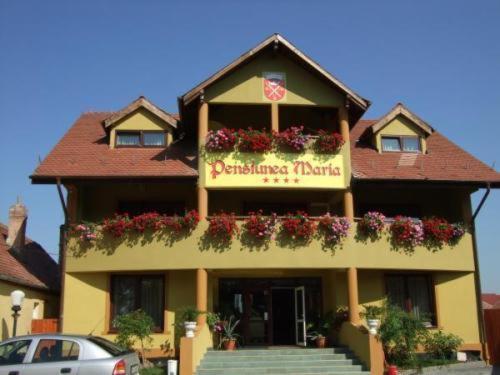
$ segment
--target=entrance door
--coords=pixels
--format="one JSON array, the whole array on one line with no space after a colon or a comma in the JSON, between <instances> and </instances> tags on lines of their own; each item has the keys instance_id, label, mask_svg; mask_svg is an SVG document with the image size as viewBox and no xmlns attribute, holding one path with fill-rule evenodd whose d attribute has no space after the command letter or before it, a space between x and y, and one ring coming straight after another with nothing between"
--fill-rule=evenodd
<instances>
[{"instance_id":1,"label":"entrance door","mask_svg":"<svg viewBox=\"0 0 500 375\"><path fill-rule=\"evenodd\" d=\"M272 345L294 345L296 341L295 326L295 295L294 288L290 287L280 287L272 289L272 312L271 316L272 322Z\"/></svg>"},{"instance_id":2,"label":"entrance door","mask_svg":"<svg viewBox=\"0 0 500 375\"><path fill-rule=\"evenodd\" d=\"M302 346L306 346L306 323L305 300L305 288L306 287L303 286L295 288L295 317L296 339L296 345Z\"/></svg>"},{"instance_id":3,"label":"entrance door","mask_svg":"<svg viewBox=\"0 0 500 375\"><path fill-rule=\"evenodd\" d=\"M244 293L244 310L243 325L245 345L269 345L270 343L269 327L270 323L269 317L271 308L270 303L270 295L268 287L258 287L256 288L247 289Z\"/></svg>"}]
</instances>

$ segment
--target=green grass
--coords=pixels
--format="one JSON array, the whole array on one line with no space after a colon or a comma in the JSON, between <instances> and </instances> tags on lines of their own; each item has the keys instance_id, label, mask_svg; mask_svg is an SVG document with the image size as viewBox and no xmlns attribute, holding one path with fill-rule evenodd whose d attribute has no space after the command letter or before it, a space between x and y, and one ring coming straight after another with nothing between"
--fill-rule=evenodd
<instances>
[{"instance_id":1,"label":"green grass","mask_svg":"<svg viewBox=\"0 0 500 375\"><path fill-rule=\"evenodd\" d=\"M165 370L161 368L155 367L151 368L140 369L140 375L165 375Z\"/></svg>"}]
</instances>

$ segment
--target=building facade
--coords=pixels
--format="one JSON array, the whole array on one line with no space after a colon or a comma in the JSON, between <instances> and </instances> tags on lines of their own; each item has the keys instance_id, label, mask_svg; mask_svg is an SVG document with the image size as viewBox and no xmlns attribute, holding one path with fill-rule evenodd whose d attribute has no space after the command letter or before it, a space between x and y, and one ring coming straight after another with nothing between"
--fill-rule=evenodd
<instances>
[{"instance_id":1,"label":"building facade","mask_svg":"<svg viewBox=\"0 0 500 375\"><path fill-rule=\"evenodd\" d=\"M196 365L211 341L202 316L197 338L182 341L173 326L178 310L188 305L240 318L241 345L305 345L307 323L330 311L347 309L349 317L337 339L350 346L373 371L374 339L358 328L366 323L359 316L365 304L380 304L387 298L407 310L426 317L429 329L439 329L459 335L464 341L463 350L483 351L477 260L470 195L479 189L500 186L500 175L450 141L400 103L379 120L362 119L369 103L276 33L179 98L179 115L167 113L142 96L120 111L84 113L31 176L34 183L50 183L67 187L67 222L84 226L70 226L64 259L62 331L69 333L92 333L113 339L113 317L140 307L153 317L156 327L151 355L179 354ZM459 233L429 240L432 228L426 228L427 241L419 218L433 218ZM368 212L384 214L382 231L371 232L366 223ZM415 231L409 241L404 230Z\"/></svg>"}]
</instances>

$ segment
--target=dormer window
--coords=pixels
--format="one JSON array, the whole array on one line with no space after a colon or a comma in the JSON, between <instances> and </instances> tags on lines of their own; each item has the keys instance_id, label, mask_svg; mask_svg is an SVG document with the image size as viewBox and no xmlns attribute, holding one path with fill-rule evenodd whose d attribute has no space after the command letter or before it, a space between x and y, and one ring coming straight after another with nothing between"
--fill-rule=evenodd
<instances>
[{"instance_id":1,"label":"dormer window","mask_svg":"<svg viewBox=\"0 0 500 375\"><path fill-rule=\"evenodd\" d=\"M416 153L421 151L421 144L419 136L382 136L382 152L411 152Z\"/></svg>"},{"instance_id":2,"label":"dormer window","mask_svg":"<svg viewBox=\"0 0 500 375\"><path fill-rule=\"evenodd\" d=\"M165 132L153 131L117 131L116 136L116 147L165 147Z\"/></svg>"}]
</instances>

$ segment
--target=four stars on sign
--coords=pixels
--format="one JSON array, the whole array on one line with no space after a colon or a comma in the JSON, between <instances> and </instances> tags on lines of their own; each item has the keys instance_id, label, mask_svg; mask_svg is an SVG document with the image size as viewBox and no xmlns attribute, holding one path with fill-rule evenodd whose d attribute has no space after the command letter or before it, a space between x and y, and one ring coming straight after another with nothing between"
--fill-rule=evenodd
<instances>
[{"instance_id":1,"label":"four stars on sign","mask_svg":"<svg viewBox=\"0 0 500 375\"><path fill-rule=\"evenodd\" d=\"M268 177L264 177L263 180L264 183L269 183L271 181ZM280 182L280 179L278 178L273 178L272 181L276 184ZM284 178L283 181L285 183L289 183L291 180L287 178ZM293 182L297 184L300 180L298 178L295 178L294 180L293 178Z\"/></svg>"}]
</instances>

